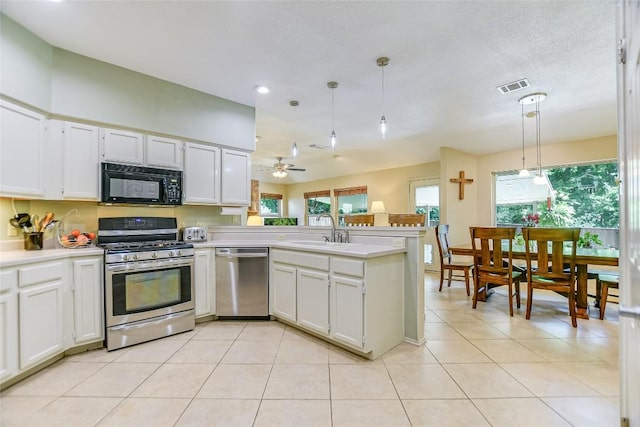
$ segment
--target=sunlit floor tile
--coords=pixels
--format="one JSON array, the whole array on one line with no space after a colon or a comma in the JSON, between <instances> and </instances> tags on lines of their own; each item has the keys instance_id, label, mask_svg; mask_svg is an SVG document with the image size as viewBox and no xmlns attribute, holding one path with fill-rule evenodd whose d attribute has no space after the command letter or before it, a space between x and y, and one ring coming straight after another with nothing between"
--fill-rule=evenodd
<instances>
[{"instance_id":1,"label":"sunlit floor tile","mask_svg":"<svg viewBox=\"0 0 640 427\"><path fill-rule=\"evenodd\" d=\"M193 339L187 343L174 353L174 354L168 361L168 363L192 363L215 364L221 360L234 342L230 340L199 340Z\"/></svg>"},{"instance_id":2,"label":"sunlit floor tile","mask_svg":"<svg viewBox=\"0 0 640 427\"><path fill-rule=\"evenodd\" d=\"M207 380L198 393L196 397L203 398L216 398L247 399L259 399L263 396L266 384L273 366L266 364L219 364Z\"/></svg>"},{"instance_id":3,"label":"sunlit floor tile","mask_svg":"<svg viewBox=\"0 0 640 427\"><path fill-rule=\"evenodd\" d=\"M286 327L281 323L274 321L265 321L263 322L251 322L247 324L238 337L241 340L274 340L279 341L281 340Z\"/></svg>"},{"instance_id":4,"label":"sunlit floor tile","mask_svg":"<svg viewBox=\"0 0 640 427\"><path fill-rule=\"evenodd\" d=\"M323 365L315 364L308 364L304 365L274 365L268 380L264 396L265 399L330 399L329 386L329 369L328 364Z\"/></svg>"},{"instance_id":5,"label":"sunlit floor tile","mask_svg":"<svg viewBox=\"0 0 640 427\"><path fill-rule=\"evenodd\" d=\"M333 427L352 426L372 427L375 426L385 427L390 426L398 427L411 426L400 401L398 400L334 400L332 403L332 409Z\"/></svg>"},{"instance_id":6,"label":"sunlit floor tile","mask_svg":"<svg viewBox=\"0 0 640 427\"><path fill-rule=\"evenodd\" d=\"M423 365L388 365L387 368L398 394L401 399L419 399L442 398L460 398L465 397L464 393L444 369L440 364L425 364Z\"/></svg>"},{"instance_id":7,"label":"sunlit floor tile","mask_svg":"<svg viewBox=\"0 0 640 427\"><path fill-rule=\"evenodd\" d=\"M484 362L489 363L492 361L488 357L472 344L465 340L434 340L430 341L427 341L426 346L437 359L441 363L482 363Z\"/></svg>"},{"instance_id":8,"label":"sunlit floor tile","mask_svg":"<svg viewBox=\"0 0 640 427\"><path fill-rule=\"evenodd\" d=\"M427 341L434 340L438 340L465 339L463 336L447 323L424 323L424 331L425 337Z\"/></svg>"},{"instance_id":9,"label":"sunlit floor tile","mask_svg":"<svg viewBox=\"0 0 640 427\"><path fill-rule=\"evenodd\" d=\"M174 425L189 403L189 399L132 398L131 398L128 398L124 400L97 425L101 427L144 426L156 427L169 426Z\"/></svg>"},{"instance_id":10,"label":"sunlit floor tile","mask_svg":"<svg viewBox=\"0 0 640 427\"><path fill-rule=\"evenodd\" d=\"M106 363L92 363L82 362L68 363L61 361L11 387L2 393L3 395L16 396L59 396L64 394L72 388L88 378L96 372L106 366Z\"/></svg>"},{"instance_id":11,"label":"sunlit floor tile","mask_svg":"<svg viewBox=\"0 0 640 427\"><path fill-rule=\"evenodd\" d=\"M600 394L596 390L583 383L568 373L550 363L503 363L499 365L518 381L537 396L544 397L571 396L592 396Z\"/></svg>"},{"instance_id":12,"label":"sunlit floor tile","mask_svg":"<svg viewBox=\"0 0 640 427\"><path fill-rule=\"evenodd\" d=\"M189 341L174 339L169 340L161 339L135 345L126 349L127 351L122 354L122 356L114 360L118 363L122 362L131 363L162 363L166 361Z\"/></svg>"},{"instance_id":13,"label":"sunlit floor tile","mask_svg":"<svg viewBox=\"0 0 640 427\"><path fill-rule=\"evenodd\" d=\"M132 393L131 397L154 397L177 398L193 398L214 369L214 365L200 364L172 364L168 363L163 365L148 378Z\"/></svg>"},{"instance_id":14,"label":"sunlit floor tile","mask_svg":"<svg viewBox=\"0 0 640 427\"><path fill-rule=\"evenodd\" d=\"M495 339L481 340L469 340L474 345L494 361L497 362L541 362L545 360L542 356L530 350L516 341L511 339Z\"/></svg>"},{"instance_id":15,"label":"sunlit floor tile","mask_svg":"<svg viewBox=\"0 0 640 427\"><path fill-rule=\"evenodd\" d=\"M124 399L120 398L93 397L60 397L39 411L38 421L44 426L89 426L96 425Z\"/></svg>"},{"instance_id":16,"label":"sunlit floor tile","mask_svg":"<svg viewBox=\"0 0 640 427\"><path fill-rule=\"evenodd\" d=\"M413 364L434 363L438 362L428 349L423 345L415 345L407 343L401 343L388 352L384 354L382 358L385 364Z\"/></svg>"},{"instance_id":17,"label":"sunlit floor tile","mask_svg":"<svg viewBox=\"0 0 640 427\"><path fill-rule=\"evenodd\" d=\"M597 427L616 427L620 425L619 407L609 399L601 397L554 397L541 399L573 425L577 426L586 427L590 426Z\"/></svg>"},{"instance_id":18,"label":"sunlit floor tile","mask_svg":"<svg viewBox=\"0 0 640 427\"><path fill-rule=\"evenodd\" d=\"M328 364L329 356L328 346L325 342L300 339L292 339L284 340L283 338L278 350L275 361L276 364L297 364L301 363L316 364Z\"/></svg>"},{"instance_id":19,"label":"sunlit floor tile","mask_svg":"<svg viewBox=\"0 0 640 427\"><path fill-rule=\"evenodd\" d=\"M66 393L67 396L85 396L108 397L126 397L138 386L158 368L161 364L147 363L111 363L106 366Z\"/></svg>"},{"instance_id":20,"label":"sunlit floor tile","mask_svg":"<svg viewBox=\"0 0 640 427\"><path fill-rule=\"evenodd\" d=\"M280 344L280 340L241 340L237 339L229 348L220 363L247 363L252 364L256 363L273 364Z\"/></svg>"},{"instance_id":21,"label":"sunlit floor tile","mask_svg":"<svg viewBox=\"0 0 640 427\"><path fill-rule=\"evenodd\" d=\"M488 427L490 425L472 403L467 399L445 399L443 400L402 400L403 404L413 427L431 427L435 426L442 427Z\"/></svg>"},{"instance_id":22,"label":"sunlit floor tile","mask_svg":"<svg viewBox=\"0 0 640 427\"><path fill-rule=\"evenodd\" d=\"M334 399L398 399L397 395L388 373L384 365L330 365L330 376L331 398Z\"/></svg>"},{"instance_id":23,"label":"sunlit floor tile","mask_svg":"<svg viewBox=\"0 0 640 427\"><path fill-rule=\"evenodd\" d=\"M554 365L567 372L600 393L605 396L618 396L620 389L620 376L619 367L602 362L555 362Z\"/></svg>"},{"instance_id":24,"label":"sunlit floor tile","mask_svg":"<svg viewBox=\"0 0 640 427\"><path fill-rule=\"evenodd\" d=\"M524 387L498 365L492 364L444 364L444 368L469 398L532 397L532 393Z\"/></svg>"},{"instance_id":25,"label":"sunlit floor tile","mask_svg":"<svg viewBox=\"0 0 640 427\"><path fill-rule=\"evenodd\" d=\"M546 360L554 362L571 361L578 361L591 362L600 361L596 357L586 352L582 351L577 347L572 345L561 339L518 339L517 341L524 346L543 357Z\"/></svg>"},{"instance_id":26,"label":"sunlit floor tile","mask_svg":"<svg viewBox=\"0 0 640 427\"><path fill-rule=\"evenodd\" d=\"M487 323L476 321L474 322L450 322L449 325L455 329L459 333L467 339L502 339L509 338L504 334Z\"/></svg>"},{"instance_id":27,"label":"sunlit floor tile","mask_svg":"<svg viewBox=\"0 0 640 427\"><path fill-rule=\"evenodd\" d=\"M55 396L43 397L3 396L0 400L0 423L3 427L14 426L32 426L39 425L40 415L40 410L57 398Z\"/></svg>"},{"instance_id":28,"label":"sunlit floor tile","mask_svg":"<svg viewBox=\"0 0 640 427\"><path fill-rule=\"evenodd\" d=\"M473 403L486 418L493 427L512 427L516 425L519 427L567 427L572 426L557 413L540 400L536 398L508 398L504 399L472 399Z\"/></svg>"},{"instance_id":29,"label":"sunlit floor tile","mask_svg":"<svg viewBox=\"0 0 640 427\"><path fill-rule=\"evenodd\" d=\"M244 399L240 400L226 399L194 399L189 405L176 424L176 427L199 427L203 426L212 427L243 427L252 426L256 416L258 408L260 404L260 400L252 400Z\"/></svg>"},{"instance_id":30,"label":"sunlit floor tile","mask_svg":"<svg viewBox=\"0 0 640 427\"><path fill-rule=\"evenodd\" d=\"M328 400L263 400L260 405L256 419L253 427L295 426L316 427L327 427L331 426L331 402Z\"/></svg>"}]
</instances>

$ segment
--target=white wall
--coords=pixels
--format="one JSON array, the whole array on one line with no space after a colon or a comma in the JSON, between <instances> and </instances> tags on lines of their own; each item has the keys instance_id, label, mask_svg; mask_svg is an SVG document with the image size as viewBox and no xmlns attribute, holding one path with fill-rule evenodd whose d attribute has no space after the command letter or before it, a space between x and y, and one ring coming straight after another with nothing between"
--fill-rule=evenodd
<instances>
[{"instance_id":1,"label":"white wall","mask_svg":"<svg viewBox=\"0 0 640 427\"><path fill-rule=\"evenodd\" d=\"M0 13L0 90L2 94L47 112L51 110L51 96L53 48L45 42Z\"/></svg>"},{"instance_id":2,"label":"white wall","mask_svg":"<svg viewBox=\"0 0 640 427\"><path fill-rule=\"evenodd\" d=\"M255 111L253 107L237 103L172 83L53 47L49 45L2 14L0 32L1 61L0 94L49 113L55 118L69 119L174 136L180 138L207 142L251 151L255 150Z\"/></svg>"}]
</instances>

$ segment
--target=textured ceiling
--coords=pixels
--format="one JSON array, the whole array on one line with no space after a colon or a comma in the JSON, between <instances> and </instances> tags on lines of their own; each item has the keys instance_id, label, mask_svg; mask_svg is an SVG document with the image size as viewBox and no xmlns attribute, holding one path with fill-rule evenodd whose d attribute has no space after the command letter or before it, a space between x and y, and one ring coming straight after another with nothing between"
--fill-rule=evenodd
<instances>
[{"instance_id":1,"label":"textured ceiling","mask_svg":"<svg viewBox=\"0 0 640 427\"><path fill-rule=\"evenodd\" d=\"M438 160L441 145L479 155L521 147L520 106L516 100L530 91L547 91L548 98L541 106L542 144L615 135L616 127L615 1L440 1L410 2L388 1L334 2L166 1L1 1L2 12L54 46L256 107L256 134L261 137L253 157L254 176L262 181L279 181L262 167L274 164L276 155L308 171L290 173L283 183L300 182ZM382 140L377 127L381 112L381 71L375 62L380 55L391 58L385 70L385 114L389 124L388 137ZM331 90L325 85L332 80L340 83L335 92L335 129L339 140L335 152L307 148L310 144L328 145L331 128ZM495 90L498 85L527 77L532 88L504 95ZM294 160L289 157L294 131L300 155ZM262 83L273 89L269 95L257 95L253 88ZM292 98L300 101L298 108L288 105ZM527 145L533 145L533 134L527 134Z\"/></svg>"}]
</instances>

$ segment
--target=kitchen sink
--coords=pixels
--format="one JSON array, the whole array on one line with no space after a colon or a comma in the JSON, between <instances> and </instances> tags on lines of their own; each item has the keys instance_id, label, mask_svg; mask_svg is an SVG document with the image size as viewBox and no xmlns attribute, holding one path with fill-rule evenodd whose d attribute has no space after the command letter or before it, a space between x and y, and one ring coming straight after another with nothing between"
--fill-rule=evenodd
<instances>
[{"instance_id":1,"label":"kitchen sink","mask_svg":"<svg viewBox=\"0 0 640 427\"><path fill-rule=\"evenodd\" d=\"M292 244L315 247L341 247L352 246L354 243L335 242L313 241L288 241L284 242Z\"/></svg>"}]
</instances>

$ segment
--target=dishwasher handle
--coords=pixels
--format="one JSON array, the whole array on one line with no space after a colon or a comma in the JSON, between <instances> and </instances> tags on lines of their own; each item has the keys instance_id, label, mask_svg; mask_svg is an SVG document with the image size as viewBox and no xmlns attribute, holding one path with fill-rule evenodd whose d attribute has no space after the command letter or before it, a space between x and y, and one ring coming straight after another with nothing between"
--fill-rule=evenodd
<instances>
[{"instance_id":1,"label":"dishwasher handle","mask_svg":"<svg viewBox=\"0 0 640 427\"><path fill-rule=\"evenodd\" d=\"M215 255L220 257L235 258L263 258L268 257L268 248L216 248Z\"/></svg>"}]
</instances>

